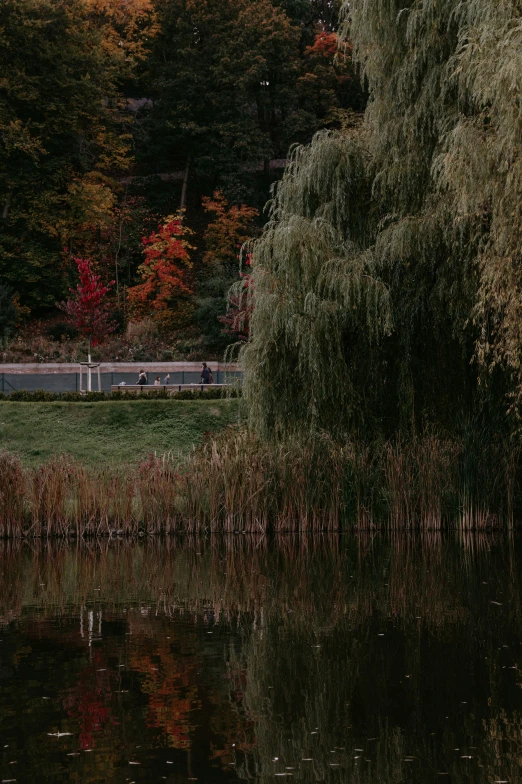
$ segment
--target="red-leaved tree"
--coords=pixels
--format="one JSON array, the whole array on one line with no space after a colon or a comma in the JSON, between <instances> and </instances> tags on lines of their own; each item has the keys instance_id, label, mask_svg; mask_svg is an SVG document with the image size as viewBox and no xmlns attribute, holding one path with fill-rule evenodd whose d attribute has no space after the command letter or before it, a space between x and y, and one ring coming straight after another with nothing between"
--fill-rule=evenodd
<instances>
[{"instance_id":1,"label":"red-leaved tree","mask_svg":"<svg viewBox=\"0 0 522 784\"><path fill-rule=\"evenodd\" d=\"M91 263L88 259L75 258L79 279L76 289L70 289L71 297L58 306L67 313L78 332L89 341L89 358L91 345L95 346L103 341L107 335L114 331L115 325L111 320L108 308L107 295L115 282L111 282L107 285L102 284L100 276L93 271Z\"/></svg>"}]
</instances>

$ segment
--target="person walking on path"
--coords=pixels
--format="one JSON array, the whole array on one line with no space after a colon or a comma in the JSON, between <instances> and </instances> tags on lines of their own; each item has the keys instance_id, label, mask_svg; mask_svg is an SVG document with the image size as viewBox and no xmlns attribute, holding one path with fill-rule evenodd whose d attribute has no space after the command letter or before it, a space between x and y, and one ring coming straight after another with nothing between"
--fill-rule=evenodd
<instances>
[{"instance_id":1,"label":"person walking on path","mask_svg":"<svg viewBox=\"0 0 522 784\"><path fill-rule=\"evenodd\" d=\"M137 384L141 386L147 385L147 378L146 374L144 370L140 370L138 379Z\"/></svg>"},{"instance_id":2,"label":"person walking on path","mask_svg":"<svg viewBox=\"0 0 522 784\"><path fill-rule=\"evenodd\" d=\"M154 386L160 386L161 384L161 380L160 376L157 376L154 382Z\"/></svg>"},{"instance_id":3,"label":"person walking on path","mask_svg":"<svg viewBox=\"0 0 522 784\"><path fill-rule=\"evenodd\" d=\"M170 375L171 374L167 373L164 379L164 385L169 385L170 383Z\"/></svg>"},{"instance_id":4,"label":"person walking on path","mask_svg":"<svg viewBox=\"0 0 522 784\"><path fill-rule=\"evenodd\" d=\"M201 375L201 384L213 384L213 378L212 373L210 369L204 361L203 363Z\"/></svg>"}]
</instances>

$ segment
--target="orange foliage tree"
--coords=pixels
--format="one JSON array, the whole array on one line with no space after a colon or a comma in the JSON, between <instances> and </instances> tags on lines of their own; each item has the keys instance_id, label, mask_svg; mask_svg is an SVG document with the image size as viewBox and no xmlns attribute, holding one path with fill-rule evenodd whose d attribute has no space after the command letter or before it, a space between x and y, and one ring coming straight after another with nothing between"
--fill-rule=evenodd
<instances>
[{"instance_id":1,"label":"orange foliage tree","mask_svg":"<svg viewBox=\"0 0 522 784\"><path fill-rule=\"evenodd\" d=\"M159 31L154 4L153 0L85 0L91 22L102 34L102 46L110 56L119 59L123 71L129 71L136 63L145 59L150 41Z\"/></svg>"},{"instance_id":2,"label":"orange foliage tree","mask_svg":"<svg viewBox=\"0 0 522 784\"><path fill-rule=\"evenodd\" d=\"M187 239L193 232L185 226L179 217L167 216L156 232L152 232L150 236L143 238L145 261L138 269L142 282L128 290L128 303L131 316L138 319L149 317L158 323L162 328L169 329L185 326L192 315L193 306L192 302L193 290L191 271L193 265L190 256L190 250L194 249Z\"/></svg>"},{"instance_id":3,"label":"orange foliage tree","mask_svg":"<svg viewBox=\"0 0 522 784\"><path fill-rule=\"evenodd\" d=\"M359 81L356 76L352 58L352 48L348 43L340 41L336 33L328 33L320 30L316 35L314 43L306 48L303 59L304 72L297 82L297 87L302 105L315 114L319 127L338 124L349 109L361 110L364 106L364 95Z\"/></svg>"},{"instance_id":4,"label":"orange foliage tree","mask_svg":"<svg viewBox=\"0 0 522 784\"><path fill-rule=\"evenodd\" d=\"M223 193L217 189L211 198L205 196L202 200L205 211L214 214L214 218L209 224L205 233L205 239L206 251L203 258L203 262L214 268L215 272L219 271L226 272L232 271L237 276L238 258L242 245L253 237L254 230L254 221L259 214L258 210L244 204L230 206Z\"/></svg>"},{"instance_id":5,"label":"orange foliage tree","mask_svg":"<svg viewBox=\"0 0 522 784\"><path fill-rule=\"evenodd\" d=\"M206 212L211 214L213 218L208 225L204 235L205 251L203 258L204 266L204 275L198 291L199 297L196 318L207 343L215 351L223 351L230 342L230 329L223 330L219 320L227 314L227 297L230 287L240 280L240 266L239 259L242 247L259 232L255 222L259 213L255 208L244 205L230 205L220 190L214 192L213 198L203 198L203 206ZM226 321L226 327L232 326Z\"/></svg>"}]
</instances>

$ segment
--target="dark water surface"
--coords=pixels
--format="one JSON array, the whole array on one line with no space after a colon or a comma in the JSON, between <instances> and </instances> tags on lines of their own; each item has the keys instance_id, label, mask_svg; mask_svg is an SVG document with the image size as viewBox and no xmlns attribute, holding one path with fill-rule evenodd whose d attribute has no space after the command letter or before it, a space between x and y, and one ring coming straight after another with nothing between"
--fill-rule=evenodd
<instances>
[{"instance_id":1,"label":"dark water surface","mask_svg":"<svg viewBox=\"0 0 522 784\"><path fill-rule=\"evenodd\" d=\"M245 537L41 546L3 545L0 551L0 782L197 782L275 781L380 783L416 782L522 782L522 544L506 537L442 536L429 538L336 537L260 539Z\"/></svg>"}]
</instances>

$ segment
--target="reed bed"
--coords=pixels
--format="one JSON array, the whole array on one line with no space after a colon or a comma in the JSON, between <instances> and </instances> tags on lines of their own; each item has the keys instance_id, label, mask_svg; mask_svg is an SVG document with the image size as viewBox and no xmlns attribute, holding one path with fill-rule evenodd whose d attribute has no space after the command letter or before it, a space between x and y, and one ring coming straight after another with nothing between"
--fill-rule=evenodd
<instances>
[{"instance_id":1,"label":"reed bed","mask_svg":"<svg viewBox=\"0 0 522 784\"><path fill-rule=\"evenodd\" d=\"M351 441L340 443L323 436L305 442L289 441L276 444L261 443L246 431L230 431L206 443L180 465L171 457L151 457L137 466L90 468L65 456L57 456L38 468L26 468L15 455L0 452L0 537L99 536L243 531L264 533L289 531L310 532L350 529L436 530L454 526L464 531L513 526L522 507L521 480L522 467L519 450L493 444L471 451L464 441L444 439L430 435L412 440L364 444Z\"/></svg>"}]
</instances>

